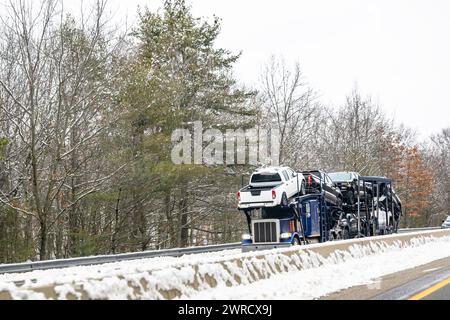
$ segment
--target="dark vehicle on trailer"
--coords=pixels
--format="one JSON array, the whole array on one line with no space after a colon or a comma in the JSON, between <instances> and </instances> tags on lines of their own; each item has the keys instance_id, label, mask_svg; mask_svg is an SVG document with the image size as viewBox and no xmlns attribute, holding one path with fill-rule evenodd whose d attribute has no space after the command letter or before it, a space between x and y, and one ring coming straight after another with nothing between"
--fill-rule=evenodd
<instances>
[{"instance_id":1,"label":"dark vehicle on trailer","mask_svg":"<svg viewBox=\"0 0 450 320\"><path fill-rule=\"evenodd\" d=\"M337 185L332 180L327 173L321 170L310 170L308 171L303 171L302 173L305 179L306 183L305 188L306 194L320 194L322 190L322 186L324 190L325 201L329 203L338 207L342 206L343 200L343 195L341 191Z\"/></svg>"},{"instance_id":2,"label":"dark vehicle on trailer","mask_svg":"<svg viewBox=\"0 0 450 320\"><path fill-rule=\"evenodd\" d=\"M328 174L332 181L338 186L340 190L343 195L344 204L347 205L352 206L356 204L358 200L358 190L359 190L360 196L363 196L364 182L359 179L360 175L356 172L333 172ZM370 183L365 183L366 191L367 196L372 196L372 189ZM358 182L360 187L359 189L358 188Z\"/></svg>"},{"instance_id":3,"label":"dark vehicle on trailer","mask_svg":"<svg viewBox=\"0 0 450 320\"><path fill-rule=\"evenodd\" d=\"M344 204L350 205L354 205L356 203L358 188L359 175L355 172L334 172L329 174L331 180L338 186L342 193L344 198Z\"/></svg>"}]
</instances>

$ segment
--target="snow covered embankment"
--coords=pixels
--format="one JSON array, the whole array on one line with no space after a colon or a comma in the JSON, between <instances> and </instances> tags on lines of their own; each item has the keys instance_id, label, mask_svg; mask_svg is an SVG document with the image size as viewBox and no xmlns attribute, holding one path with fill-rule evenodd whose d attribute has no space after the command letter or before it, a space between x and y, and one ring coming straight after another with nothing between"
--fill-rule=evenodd
<instances>
[{"instance_id":1,"label":"snow covered embankment","mask_svg":"<svg viewBox=\"0 0 450 320\"><path fill-rule=\"evenodd\" d=\"M358 285L369 284L381 276L428 263L432 261L450 256L450 231L434 231L414 234L389 236L292 248L280 249L262 252L240 253L235 250L221 254L200 254L175 258L156 258L107 264L99 266L79 267L56 270L37 271L26 274L0 275L0 296L16 299L64 298L75 299L175 299L179 298L192 299L314 299L342 289ZM13 282L26 281L22 286L18 287Z\"/></svg>"}]
</instances>

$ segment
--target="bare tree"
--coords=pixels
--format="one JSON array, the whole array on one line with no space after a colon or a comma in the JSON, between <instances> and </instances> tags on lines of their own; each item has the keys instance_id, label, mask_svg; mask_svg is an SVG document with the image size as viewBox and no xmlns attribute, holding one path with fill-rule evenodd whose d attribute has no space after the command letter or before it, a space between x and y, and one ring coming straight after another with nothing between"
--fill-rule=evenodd
<instances>
[{"instance_id":1,"label":"bare tree","mask_svg":"<svg viewBox=\"0 0 450 320\"><path fill-rule=\"evenodd\" d=\"M422 146L422 154L424 154L428 168L433 168L427 174L432 181L433 193L432 191L431 211L427 222L431 225L436 225L441 223L441 220L450 214L449 210L450 204L450 128L446 128L440 133L432 136L429 141Z\"/></svg>"},{"instance_id":2,"label":"bare tree","mask_svg":"<svg viewBox=\"0 0 450 320\"><path fill-rule=\"evenodd\" d=\"M70 16L66 17L60 2L51 0L41 1L36 11L30 1L21 0L17 2L9 1L7 17L2 17L3 45L0 61L1 68L6 71L0 77L0 86L5 101L2 105L2 110L8 120L7 134L10 139L10 157L11 165L21 169L19 174L12 174L9 188L2 190L0 201L16 211L34 218L38 225L39 258L44 259L51 257L48 249L54 245L55 224L67 216L69 232L68 248L69 254L73 252L74 235L79 233L79 203L87 196L99 190L100 185L112 175L103 170L98 139L111 120L106 116L114 102L110 91L111 79L111 61L114 47L105 33L104 10L106 1L97 1L94 15L78 24ZM24 195L30 195L29 202L17 203L10 191L19 190Z\"/></svg>"},{"instance_id":3,"label":"bare tree","mask_svg":"<svg viewBox=\"0 0 450 320\"><path fill-rule=\"evenodd\" d=\"M280 161L295 167L307 161L305 149L307 149L310 141L309 138L314 134L315 126L320 110L320 106L315 102L316 97L315 93L306 83L301 69L299 63L296 63L292 69L287 68L285 61L281 58L278 59L272 56L269 62L264 66L261 78L261 93L264 107L263 114L263 125L267 124L270 127L278 129L280 133Z\"/></svg>"},{"instance_id":4,"label":"bare tree","mask_svg":"<svg viewBox=\"0 0 450 320\"><path fill-rule=\"evenodd\" d=\"M377 105L373 103L370 97L363 98L357 89L354 89L351 94L347 98L346 104L337 110L331 109L327 109L326 121L321 127L320 134L324 142L319 145L319 151L323 156L323 167L332 170L356 171L362 174L374 175L381 174L383 161L388 153L396 135L394 128L393 121L386 119L383 113Z\"/></svg>"}]
</instances>

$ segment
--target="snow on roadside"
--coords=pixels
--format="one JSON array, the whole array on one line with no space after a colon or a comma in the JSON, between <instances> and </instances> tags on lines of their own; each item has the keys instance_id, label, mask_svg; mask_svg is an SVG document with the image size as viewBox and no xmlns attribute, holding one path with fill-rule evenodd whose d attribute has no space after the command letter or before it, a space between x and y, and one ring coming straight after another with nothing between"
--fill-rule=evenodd
<instances>
[{"instance_id":1,"label":"snow on roadside","mask_svg":"<svg viewBox=\"0 0 450 320\"><path fill-rule=\"evenodd\" d=\"M220 252L188 255L179 258L169 257L152 258L88 266L30 272L21 274L8 274L0 275L0 291L8 291L14 299L42 299L46 297L31 289L53 285L58 299L64 299L69 295L76 298L105 299L162 299L173 298L196 299L314 299L352 286L370 284L381 276L428 263L432 261L450 256L450 236L438 237L419 235L408 242L395 241L393 245L388 245L383 240L392 236L368 238L354 244L347 251L337 251L325 258L314 252L306 250L334 244L318 244L301 247L293 254L286 254L294 248L285 248L262 252L241 253L239 249ZM20 286L14 285L16 281L25 282Z\"/></svg>"},{"instance_id":2,"label":"snow on roadside","mask_svg":"<svg viewBox=\"0 0 450 320\"><path fill-rule=\"evenodd\" d=\"M226 287L222 286L199 292L194 295L181 297L181 298L200 299L316 299L353 286L374 284L377 278L400 271L412 268L440 259L450 257L450 237L441 238L413 238L409 245L404 246L399 242L392 246L376 245L371 245L369 250L358 245L352 246L351 250L338 252L324 261L321 266L287 273L276 274L270 278L245 285L233 287Z\"/></svg>"},{"instance_id":3,"label":"snow on roadside","mask_svg":"<svg viewBox=\"0 0 450 320\"><path fill-rule=\"evenodd\" d=\"M20 281L25 281L25 285L47 285L60 282L67 282L68 279L75 281L88 277L95 277L107 275L111 276L123 274L123 272L142 271L147 271L157 269L163 269L177 265L182 265L189 264L193 262L203 261L209 259L215 260L241 254L241 249L234 249L217 252L185 255L180 257L158 257L124 261L101 264L82 266L78 266L56 269L39 270L23 273L12 273L0 274L0 291L8 286L11 282Z\"/></svg>"}]
</instances>

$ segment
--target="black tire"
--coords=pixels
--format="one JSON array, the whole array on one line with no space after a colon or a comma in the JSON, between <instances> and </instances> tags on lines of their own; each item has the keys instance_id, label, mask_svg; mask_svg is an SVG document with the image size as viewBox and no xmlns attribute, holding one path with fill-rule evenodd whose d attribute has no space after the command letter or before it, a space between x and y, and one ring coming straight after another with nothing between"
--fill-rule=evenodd
<instances>
[{"instance_id":1,"label":"black tire","mask_svg":"<svg viewBox=\"0 0 450 320\"><path fill-rule=\"evenodd\" d=\"M300 196L302 196L306 195L306 185L305 181L302 181L301 186L300 192Z\"/></svg>"},{"instance_id":2,"label":"black tire","mask_svg":"<svg viewBox=\"0 0 450 320\"><path fill-rule=\"evenodd\" d=\"M375 236L376 234L377 228L377 224L378 224L376 219L374 219L371 225L371 236Z\"/></svg>"},{"instance_id":3,"label":"black tire","mask_svg":"<svg viewBox=\"0 0 450 320\"><path fill-rule=\"evenodd\" d=\"M353 190L351 190L348 194L348 204L350 205L354 205L355 203L355 195Z\"/></svg>"},{"instance_id":4,"label":"black tire","mask_svg":"<svg viewBox=\"0 0 450 320\"><path fill-rule=\"evenodd\" d=\"M286 193L283 193L281 201L281 205L284 207L287 207L288 205L288 201Z\"/></svg>"},{"instance_id":5,"label":"black tire","mask_svg":"<svg viewBox=\"0 0 450 320\"><path fill-rule=\"evenodd\" d=\"M292 245L295 246L300 245L300 241L299 241L298 237L294 237L294 239L292 241Z\"/></svg>"},{"instance_id":6,"label":"black tire","mask_svg":"<svg viewBox=\"0 0 450 320\"><path fill-rule=\"evenodd\" d=\"M342 238L343 240L347 240L351 238L350 237L349 230L347 228L343 228L345 229L342 232Z\"/></svg>"},{"instance_id":7,"label":"black tire","mask_svg":"<svg viewBox=\"0 0 450 320\"><path fill-rule=\"evenodd\" d=\"M342 207L343 202L341 198L338 197L336 202L336 206L339 208L343 208Z\"/></svg>"},{"instance_id":8,"label":"black tire","mask_svg":"<svg viewBox=\"0 0 450 320\"><path fill-rule=\"evenodd\" d=\"M331 241L338 240L337 238L339 237L335 236L335 233L331 232L330 231L328 237L329 239L327 240Z\"/></svg>"}]
</instances>

